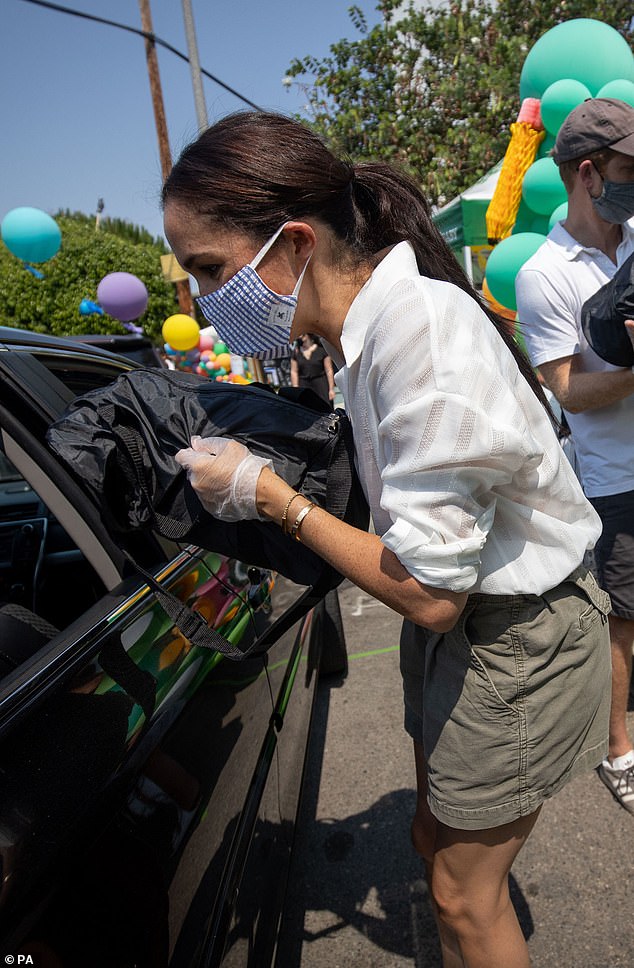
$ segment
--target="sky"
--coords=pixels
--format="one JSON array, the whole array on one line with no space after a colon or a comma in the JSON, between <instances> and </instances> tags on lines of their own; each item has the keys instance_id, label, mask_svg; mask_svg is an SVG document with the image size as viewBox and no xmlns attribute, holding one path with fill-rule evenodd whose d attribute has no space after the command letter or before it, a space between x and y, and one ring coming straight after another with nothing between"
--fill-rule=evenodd
<instances>
[{"instance_id":1,"label":"sky","mask_svg":"<svg viewBox=\"0 0 634 968\"><path fill-rule=\"evenodd\" d=\"M159 203L161 170L143 38L119 29L37 6L23 0L1 0L0 57L3 97L0 112L4 148L0 182L0 222L6 213L17 206L33 206L54 215L60 208L94 214L99 197L105 201L104 217L121 218L145 227L155 236L163 234ZM296 81L288 88L281 83L292 60L310 55L322 58L337 40L359 36L347 13L352 0L191 0L201 66L263 109L302 114L307 97ZM190 66L171 52L157 46L161 82L173 159L198 133ZM150 0L154 34L187 55L182 0ZM141 18L137 0L59 0L60 5L141 29ZM248 106L207 78L202 78L209 123ZM371 26L379 20L375 0L355 0Z\"/></svg>"}]
</instances>

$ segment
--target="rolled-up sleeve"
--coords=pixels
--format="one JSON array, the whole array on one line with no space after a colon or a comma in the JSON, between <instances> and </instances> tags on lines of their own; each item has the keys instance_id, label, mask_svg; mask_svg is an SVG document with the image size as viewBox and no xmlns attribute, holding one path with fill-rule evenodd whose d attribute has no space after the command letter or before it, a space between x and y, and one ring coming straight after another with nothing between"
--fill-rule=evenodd
<instances>
[{"instance_id":1,"label":"rolled-up sleeve","mask_svg":"<svg viewBox=\"0 0 634 968\"><path fill-rule=\"evenodd\" d=\"M516 471L534 456L530 443L511 427L500 424L488 413L459 396L437 392L420 398L393 412L380 423L379 431L386 460L381 473L382 481L381 505L394 523L382 536L383 543L396 555L407 570L422 583L459 592L468 590L477 583L481 552L494 521L497 500L496 489L508 484Z\"/></svg>"},{"instance_id":2,"label":"rolled-up sleeve","mask_svg":"<svg viewBox=\"0 0 634 968\"><path fill-rule=\"evenodd\" d=\"M392 317L392 330L402 338L371 340L366 350L373 358L368 373L367 398L372 401L373 444L381 481L380 505L386 526L381 529L381 539L409 572L422 583L459 592L471 589L478 581L482 550L493 526L498 500L512 493L512 479L520 467L525 474L542 455L530 433L514 389L520 376L513 358L476 302L454 289L445 300L404 299L400 313ZM404 344L399 319L423 319ZM459 316L465 324L458 335L455 321Z\"/></svg>"}]
</instances>

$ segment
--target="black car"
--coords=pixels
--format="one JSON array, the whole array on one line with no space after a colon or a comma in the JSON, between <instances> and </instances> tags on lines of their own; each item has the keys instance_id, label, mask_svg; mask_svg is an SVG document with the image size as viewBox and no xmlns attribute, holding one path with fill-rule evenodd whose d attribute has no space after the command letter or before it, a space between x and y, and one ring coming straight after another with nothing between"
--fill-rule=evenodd
<instances>
[{"instance_id":1,"label":"black car","mask_svg":"<svg viewBox=\"0 0 634 968\"><path fill-rule=\"evenodd\" d=\"M55 458L45 444L46 430L76 395L109 383L134 363L95 347L0 327L0 947L7 963L68 968L193 968L216 965L264 968L274 962L318 671L345 672L346 656L336 592L320 593L244 562L144 533L114 540L78 481ZM128 562L126 551L231 641L256 646L244 662L232 662L216 652L191 646L163 611L153 593Z\"/></svg>"}]
</instances>

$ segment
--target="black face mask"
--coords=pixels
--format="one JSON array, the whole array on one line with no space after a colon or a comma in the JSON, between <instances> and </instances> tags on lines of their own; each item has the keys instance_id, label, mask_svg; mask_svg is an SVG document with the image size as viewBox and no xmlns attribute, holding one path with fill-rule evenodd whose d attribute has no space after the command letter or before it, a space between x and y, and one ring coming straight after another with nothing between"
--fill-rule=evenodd
<instances>
[{"instance_id":1,"label":"black face mask","mask_svg":"<svg viewBox=\"0 0 634 968\"><path fill-rule=\"evenodd\" d=\"M634 181L626 182L616 182L607 180L601 176L604 183L600 197L591 199L596 212L605 221L616 224L621 224L629 220L634 214Z\"/></svg>"}]
</instances>

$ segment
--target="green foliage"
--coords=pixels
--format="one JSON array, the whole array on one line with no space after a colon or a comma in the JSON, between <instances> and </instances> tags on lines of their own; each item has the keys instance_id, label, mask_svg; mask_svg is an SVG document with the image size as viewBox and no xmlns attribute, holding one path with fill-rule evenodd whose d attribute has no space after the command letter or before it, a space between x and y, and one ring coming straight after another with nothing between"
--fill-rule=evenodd
<instances>
[{"instance_id":1,"label":"green foliage","mask_svg":"<svg viewBox=\"0 0 634 968\"><path fill-rule=\"evenodd\" d=\"M162 255L169 251L162 237L153 237L147 229L118 218L105 217L99 219L98 230L102 232L108 232L121 238L127 239L137 244L154 245ZM54 216L56 220L60 217L71 218L75 221L96 228L96 217L79 212L71 212L67 209L58 211Z\"/></svg>"},{"instance_id":2,"label":"green foliage","mask_svg":"<svg viewBox=\"0 0 634 968\"><path fill-rule=\"evenodd\" d=\"M439 7L406 5L397 0L379 0L377 7L382 21L370 29L359 7L348 10L359 37L354 41L342 40L332 45L328 56L322 59L309 56L292 61L288 74L297 78L307 97L309 122L337 154L359 161L378 160L400 165L416 179L432 204L443 204L485 174L505 153L509 138L509 127L519 111L519 77L526 54L542 34L560 22L579 17L598 19L620 30L631 44L631 4L626 0L575 0L519 2L515 0L455 0Z\"/></svg>"},{"instance_id":3,"label":"green foliage","mask_svg":"<svg viewBox=\"0 0 634 968\"><path fill-rule=\"evenodd\" d=\"M82 298L97 302L97 285L106 274L119 271L132 273L144 282L149 294L147 311L135 324L143 326L143 332L159 343L163 322L170 315L179 311L174 286L162 278L160 257L165 251L164 243L142 237L145 230L130 226L142 240L138 242L122 236L117 223L110 223L114 230L101 228L96 232L94 218L80 213L55 216L62 233L62 247L55 257L36 268L44 274L44 279L36 279L4 245L0 245L0 324L61 336L86 333L122 333L126 331L122 324L108 315L82 316L78 310Z\"/></svg>"}]
</instances>

